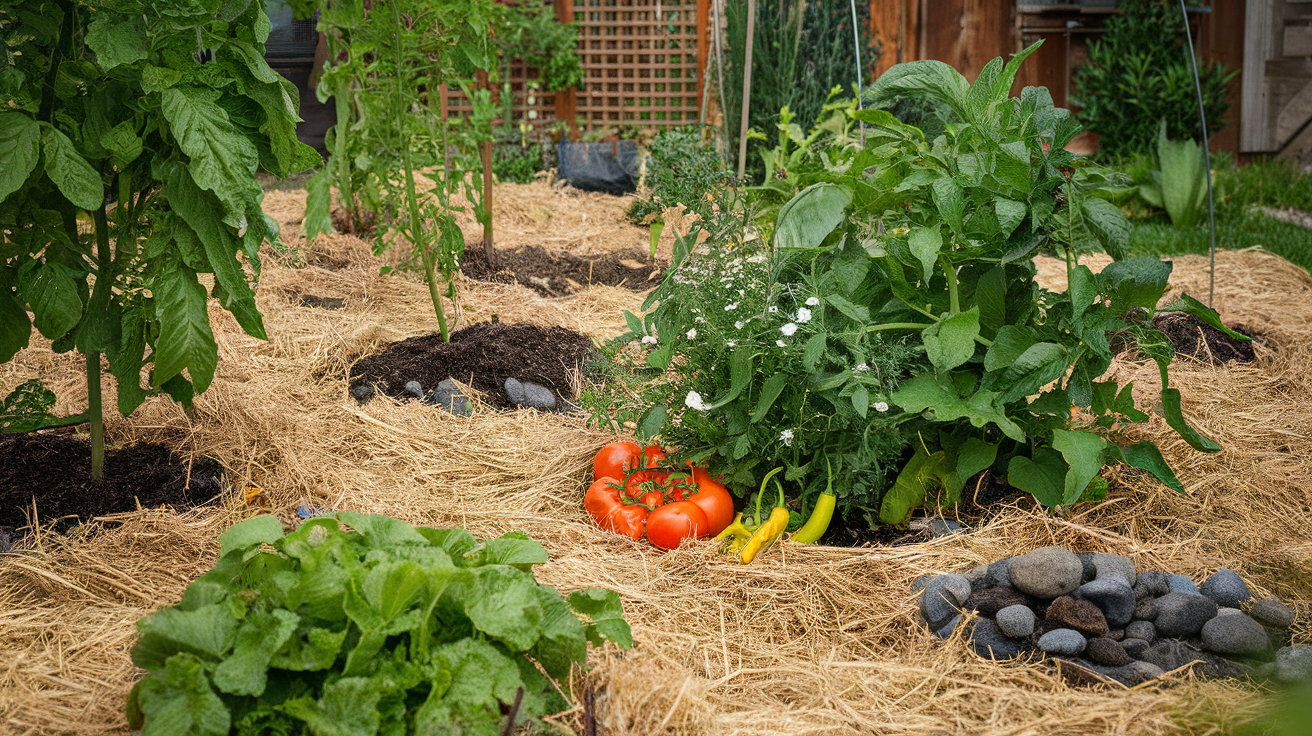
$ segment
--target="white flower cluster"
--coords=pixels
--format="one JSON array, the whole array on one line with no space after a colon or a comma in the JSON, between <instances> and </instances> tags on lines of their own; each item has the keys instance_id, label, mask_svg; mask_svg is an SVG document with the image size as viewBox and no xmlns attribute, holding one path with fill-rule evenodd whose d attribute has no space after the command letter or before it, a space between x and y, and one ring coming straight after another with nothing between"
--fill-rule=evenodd
<instances>
[{"instance_id":1,"label":"white flower cluster","mask_svg":"<svg viewBox=\"0 0 1312 736\"><path fill-rule=\"evenodd\" d=\"M794 433L792 429L786 429L781 432L780 437L785 446L791 446L794 438Z\"/></svg>"},{"instance_id":2,"label":"white flower cluster","mask_svg":"<svg viewBox=\"0 0 1312 736\"><path fill-rule=\"evenodd\" d=\"M710 405L706 403L698 392L690 390L685 398L685 405L690 408L699 411L709 411Z\"/></svg>"}]
</instances>

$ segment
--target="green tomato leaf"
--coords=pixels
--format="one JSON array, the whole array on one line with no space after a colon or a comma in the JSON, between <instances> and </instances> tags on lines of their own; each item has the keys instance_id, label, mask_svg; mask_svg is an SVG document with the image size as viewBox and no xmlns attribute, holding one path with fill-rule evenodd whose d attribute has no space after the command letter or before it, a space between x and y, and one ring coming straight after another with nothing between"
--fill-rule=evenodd
<instances>
[{"instance_id":1,"label":"green tomato leaf","mask_svg":"<svg viewBox=\"0 0 1312 736\"><path fill-rule=\"evenodd\" d=\"M936 265L942 244L942 236L937 228L915 228L908 236L908 246L911 251L922 264L924 285L929 283Z\"/></svg>"},{"instance_id":2,"label":"green tomato leaf","mask_svg":"<svg viewBox=\"0 0 1312 736\"><path fill-rule=\"evenodd\" d=\"M303 223L304 233L307 243L313 244L320 234L336 232L331 217L331 169L324 167L307 181L307 192L306 207Z\"/></svg>"},{"instance_id":3,"label":"green tomato leaf","mask_svg":"<svg viewBox=\"0 0 1312 736\"><path fill-rule=\"evenodd\" d=\"M86 44L96 53L96 61L101 68L107 71L123 64L127 64L147 58L150 52L150 43L140 16L130 15L120 15L112 13L95 13L95 19L90 23L85 39Z\"/></svg>"},{"instance_id":4,"label":"green tomato leaf","mask_svg":"<svg viewBox=\"0 0 1312 736\"><path fill-rule=\"evenodd\" d=\"M82 316L83 304L75 282L68 268L62 263L55 261L47 261L20 279L20 289L35 317L33 324L42 335L52 340L65 334L79 322Z\"/></svg>"},{"instance_id":5,"label":"green tomato leaf","mask_svg":"<svg viewBox=\"0 0 1312 736\"><path fill-rule=\"evenodd\" d=\"M103 134L100 139L101 146L110 152L112 165L117 169L123 170L140 156L143 150L142 140L137 136L133 123L129 121L123 121Z\"/></svg>"},{"instance_id":6,"label":"green tomato leaf","mask_svg":"<svg viewBox=\"0 0 1312 736\"><path fill-rule=\"evenodd\" d=\"M987 443L975 437L967 439L957 451L956 468L956 473L963 483L981 471L991 466L996 458L998 446Z\"/></svg>"},{"instance_id":7,"label":"green tomato leaf","mask_svg":"<svg viewBox=\"0 0 1312 736\"><path fill-rule=\"evenodd\" d=\"M1027 327L1012 325L1004 325L998 331L985 355L984 366L986 371L994 371L1004 369L1010 366L1038 341L1032 329Z\"/></svg>"},{"instance_id":8,"label":"green tomato leaf","mask_svg":"<svg viewBox=\"0 0 1312 736\"><path fill-rule=\"evenodd\" d=\"M1162 390L1162 405L1167 422L1191 447L1202 452L1209 453L1220 452L1223 448L1214 441L1198 432L1187 423L1183 415L1181 404L1181 395L1179 389L1167 388Z\"/></svg>"},{"instance_id":9,"label":"green tomato leaf","mask_svg":"<svg viewBox=\"0 0 1312 736\"><path fill-rule=\"evenodd\" d=\"M1132 466L1147 471L1163 484L1179 493L1185 493L1185 488L1168 464L1155 444L1148 440L1144 440L1129 446L1119 448L1123 461Z\"/></svg>"},{"instance_id":10,"label":"green tomato leaf","mask_svg":"<svg viewBox=\"0 0 1312 736\"><path fill-rule=\"evenodd\" d=\"M62 132L50 125L43 124L42 144L44 155L46 173L68 200L81 209L95 211L103 205L104 187L99 175L77 151L71 140Z\"/></svg>"},{"instance_id":11,"label":"green tomato leaf","mask_svg":"<svg viewBox=\"0 0 1312 736\"><path fill-rule=\"evenodd\" d=\"M1074 319L1078 322L1085 312L1094 302L1098 295L1098 286L1097 281L1090 269L1086 265L1076 265L1072 271L1069 287L1069 295L1072 303Z\"/></svg>"},{"instance_id":12,"label":"green tomato leaf","mask_svg":"<svg viewBox=\"0 0 1312 736\"><path fill-rule=\"evenodd\" d=\"M964 191L951 177L944 175L935 179L931 187L932 198L941 215L955 233L960 234L962 229L962 223L965 207Z\"/></svg>"},{"instance_id":13,"label":"green tomato leaf","mask_svg":"<svg viewBox=\"0 0 1312 736\"><path fill-rule=\"evenodd\" d=\"M215 194L223 205L224 222L240 230L245 228L247 204L260 201L261 191L254 175L259 162L258 153L253 143L236 130L225 110L216 103L217 93L197 88L179 87L164 90L161 96L163 113L178 144L190 159L189 169L196 185Z\"/></svg>"},{"instance_id":14,"label":"green tomato leaf","mask_svg":"<svg viewBox=\"0 0 1312 736\"><path fill-rule=\"evenodd\" d=\"M1104 463L1103 459L1107 444L1104 439L1090 432L1061 430L1054 430L1053 448L1061 453L1069 468L1063 483L1062 505L1070 505L1079 500L1091 480L1098 474Z\"/></svg>"},{"instance_id":15,"label":"green tomato leaf","mask_svg":"<svg viewBox=\"0 0 1312 736\"><path fill-rule=\"evenodd\" d=\"M1011 233L1017 228L1024 219L1028 211L1025 203L1004 198L999 196L994 196L994 209L1003 237L1010 237Z\"/></svg>"},{"instance_id":16,"label":"green tomato leaf","mask_svg":"<svg viewBox=\"0 0 1312 736\"><path fill-rule=\"evenodd\" d=\"M955 390L951 391L936 380L934 374L924 373L904 382L890 397L893 403L910 413L933 411L935 421L946 422L966 417L974 427L982 427L989 423L994 423L1009 437L1022 443L1026 439L1023 430L1007 416L1004 409L999 403L999 395L994 391L978 390L967 400L963 400Z\"/></svg>"},{"instance_id":17,"label":"green tomato leaf","mask_svg":"<svg viewBox=\"0 0 1312 736\"><path fill-rule=\"evenodd\" d=\"M825 238L843 221L845 210L852 199L852 191L846 187L829 183L820 183L808 187L800 192L781 208L777 217L774 237L775 247L782 249L805 249L818 247Z\"/></svg>"},{"instance_id":18,"label":"green tomato leaf","mask_svg":"<svg viewBox=\"0 0 1312 736\"><path fill-rule=\"evenodd\" d=\"M25 114L18 112L2 112L0 116L0 201L4 200L11 194L20 188L35 168L39 157L39 146L41 131L39 124Z\"/></svg>"},{"instance_id":19,"label":"green tomato leaf","mask_svg":"<svg viewBox=\"0 0 1312 736\"><path fill-rule=\"evenodd\" d=\"M1183 311L1193 316L1208 325L1234 339L1244 342L1250 342L1252 338L1229 328L1222 322L1217 312L1188 294L1182 292L1176 304L1158 311Z\"/></svg>"},{"instance_id":20,"label":"green tomato leaf","mask_svg":"<svg viewBox=\"0 0 1312 736\"><path fill-rule=\"evenodd\" d=\"M998 266L984 273L977 282L975 292L975 302L980 314L980 327L995 333L1005 325L1007 320L1006 299L1006 267Z\"/></svg>"},{"instance_id":21,"label":"green tomato leaf","mask_svg":"<svg viewBox=\"0 0 1312 736\"><path fill-rule=\"evenodd\" d=\"M1151 257L1137 257L1117 261L1104 268L1098 276L1102 292L1111 298L1111 307L1115 313L1122 314L1136 307L1154 309L1167 286L1173 264Z\"/></svg>"},{"instance_id":22,"label":"green tomato leaf","mask_svg":"<svg viewBox=\"0 0 1312 736\"><path fill-rule=\"evenodd\" d=\"M209 322L206 294L194 271L174 261L167 260L158 264L152 283L159 329L154 359L153 385L159 386L187 370L196 391L201 393L209 386L217 366L218 350Z\"/></svg>"},{"instance_id":23,"label":"green tomato leaf","mask_svg":"<svg viewBox=\"0 0 1312 736\"><path fill-rule=\"evenodd\" d=\"M926 352L926 356L939 372L945 372L964 364L975 354L975 339L979 334L979 311L976 307L947 318L928 327L921 333Z\"/></svg>"}]
</instances>

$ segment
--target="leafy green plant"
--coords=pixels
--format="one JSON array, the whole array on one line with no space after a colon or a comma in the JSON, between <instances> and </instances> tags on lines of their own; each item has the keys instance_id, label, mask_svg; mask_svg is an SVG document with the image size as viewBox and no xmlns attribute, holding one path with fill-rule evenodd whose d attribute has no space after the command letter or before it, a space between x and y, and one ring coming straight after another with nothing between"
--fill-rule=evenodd
<instances>
[{"instance_id":1,"label":"leafy green plant","mask_svg":"<svg viewBox=\"0 0 1312 736\"><path fill-rule=\"evenodd\" d=\"M129 722L145 736L255 734L498 734L506 707L517 724L568 708L561 693L575 669L585 666L588 643L633 644L617 594L603 589L583 589L565 596L535 581L531 568L548 560L545 549L519 532L480 542L462 529L417 528L389 517L345 512L311 519L288 535L274 516L261 516L238 524L220 536L221 552L215 567L190 584L179 603L138 621L139 639L132 651L133 663L150 672L132 688L127 707Z\"/></svg>"},{"instance_id":2,"label":"leafy green plant","mask_svg":"<svg viewBox=\"0 0 1312 736\"><path fill-rule=\"evenodd\" d=\"M372 3L369 10L349 0L328 0L321 9L321 26L338 42L340 61L329 66L321 79L321 91L332 91L343 114L334 128L329 164L307 184L306 236L311 239L330 228L331 187L335 183L347 207L354 208L358 181L365 182L365 197L389 209L374 243L380 250L402 239L419 258L443 339L449 337L442 297L455 298L454 274L464 249L464 237L452 214L451 192L463 183L481 218L481 163L476 153L478 141L489 138L494 110L486 90L473 90L467 85L476 70L491 67L489 32L503 12L493 0L394 0ZM475 102L477 121L473 124L443 116L438 89L463 84ZM435 182L430 189L415 184L420 169ZM306 4L303 14L315 8Z\"/></svg>"},{"instance_id":3,"label":"leafy green plant","mask_svg":"<svg viewBox=\"0 0 1312 736\"><path fill-rule=\"evenodd\" d=\"M20 384L0 402L0 434L10 433L15 434L27 433L45 428L64 426L85 422L89 417L87 413L68 417L58 417L51 413L57 397L38 380L34 379Z\"/></svg>"},{"instance_id":4,"label":"leafy green plant","mask_svg":"<svg viewBox=\"0 0 1312 736\"><path fill-rule=\"evenodd\" d=\"M1139 186L1139 195L1152 206L1166 209L1173 225L1183 228L1194 227L1206 213L1207 175L1204 152L1201 146L1192 140L1174 141L1168 139L1164 120L1160 127L1157 145L1157 159L1159 168L1150 172L1151 180Z\"/></svg>"},{"instance_id":5,"label":"leafy green plant","mask_svg":"<svg viewBox=\"0 0 1312 736\"><path fill-rule=\"evenodd\" d=\"M186 405L211 383L219 355L207 312L208 295L197 274L213 273L212 293L250 336L266 336L250 283L259 272L261 244L277 239L277 225L261 211L262 191L254 175L259 166L281 177L319 164L319 156L295 139L297 93L262 60L270 23L261 1L228 5L215 0L183 4L116 1L90 5L59 1L3 0L0 11L0 151L0 362L28 345L33 327L61 353L76 349L86 356L93 476L99 476L104 459L100 378L102 354L118 382L117 408L127 416L150 394L161 390Z\"/></svg>"},{"instance_id":6,"label":"leafy green plant","mask_svg":"<svg viewBox=\"0 0 1312 736\"><path fill-rule=\"evenodd\" d=\"M1087 128L1100 135L1100 155L1113 157L1134 153L1148 153L1156 140L1159 121L1165 120L1171 140L1194 139L1198 129L1198 102L1185 43L1184 23L1178 5L1147 0L1118 0L1119 14L1109 17L1106 33L1089 42L1089 61L1077 69L1074 78L1078 97L1072 101L1082 108L1078 116ZM1227 85L1235 75L1220 64L1201 65L1198 70L1208 131L1213 136L1225 126L1224 116L1229 106Z\"/></svg>"},{"instance_id":7,"label":"leafy green plant","mask_svg":"<svg viewBox=\"0 0 1312 736\"><path fill-rule=\"evenodd\" d=\"M575 23L560 23L552 4L530 0L520 1L506 4L506 17L494 36L500 52L502 78L509 78L509 65L513 59L522 59L526 65L538 69L537 84L541 89L554 92L582 86L584 74L578 51L579 34Z\"/></svg>"},{"instance_id":8,"label":"leafy green plant","mask_svg":"<svg viewBox=\"0 0 1312 736\"><path fill-rule=\"evenodd\" d=\"M494 173L499 180L523 184L530 183L542 169L542 146L536 143L530 144L509 143L496 146L493 150L494 155L493 164Z\"/></svg>"},{"instance_id":9,"label":"leafy green plant","mask_svg":"<svg viewBox=\"0 0 1312 736\"><path fill-rule=\"evenodd\" d=\"M702 325L681 333L690 303L712 291L695 276L701 257L684 245L687 261L648 299L653 311L630 324L634 335L656 336L664 345L646 358L680 387L647 394L655 398L638 429L679 438L689 453L737 462L763 455L781 463L810 490L818 486L828 444L849 441L829 434L881 437L880 447L895 448L894 429L914 452L893 483L854 493L859 476L846 464L833 473L836 496L886 524L901 524L915 506L955 503L966 479L989 466L1047 506L1067 506L1084 497L1104 463L1123 462L1148 471L1173 489L1184 490L1156 447L1145 441L1124 448L1103 436L1122 424L1147 419L1134 405L1133 387L1099 380L1111 363L1113 342L1129 345L1158 361L1165 419L1189 445L1208 453L1221 448L1185 423L1179 391L1168 384L1171 343L1150 325L1172 267L1154 258L1128 258L1129 221L1106 197L1124 187L1124 179L1063 150L1081 127L1040 88L1026 88L1019 99L1007 96L1019 65L1035 46L1004 64L1000 58L987 64L973 85L941 61L924 61L894 66L877 81L875 94L912 93L950 108L952 119L935 141L883 110L853 110L850 116L867 124L864 146L848 142L824 151L825 166L809 169L807 186L778 211L766 257L772 267L739 295L764 300L764 311L754 315L807 373L777 368L783 362L757 340L739 342L725 330L714 351L701 351ZM807 427L820 436L790 459L761 449L761 437L799 445L794 408L772 416L780 395L800 395L803 409L846 416L842 433ZM1031 256L1049 246L1066 259L1069 289L1058 293L1038 286ZM723 223L709 235L709 251L738 248L745 223ZM1103 248L1117 260L1097 275L1077 261L1080 250ZM714 392L687 396L680 408L668 399L693 380L709 383ZM1212 322L1216 314L1191 298L1178 307ZM719 266L710 270L725 290L734 276Z\"/></svg>"},{"instance_id":10,"label":"leafy green plant","mask_svg":"<svg viewBox=\"0 0 1312 736\"><path fill-rule=\"evenodd\" d=\"M719 158L711 142L705 139L695 126L666 129L654 136L646 151L645 191L633 201L627 213L630 220L638 224L649 224L668 208L683 205L690 213L709 214L714 203L706 197L720 190L731 180L732 174Z\"/></svg>"}]
</instances>

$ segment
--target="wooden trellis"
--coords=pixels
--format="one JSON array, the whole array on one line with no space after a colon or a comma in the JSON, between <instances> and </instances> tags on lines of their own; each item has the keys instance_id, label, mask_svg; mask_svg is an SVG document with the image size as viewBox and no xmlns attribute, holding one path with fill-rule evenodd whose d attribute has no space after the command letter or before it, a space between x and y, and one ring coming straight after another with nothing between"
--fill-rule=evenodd
<instances>
[{"instance_id":1,"label":"wooden trellis","mask_svg":"<svg viewBox=\"0 0 1312 736\"><path fill-rule=\"evenodd\" d=\"M580 33L579 55L584 72L584 89L547 92L532 89L531 81L538 77L538 70L515 60L510 65L510 85L514 96L513 121L528 120L537 131L559 120L573 123L576 118L589 131L627 127L673 127L698 122L708 47L710 0L552 0L559 18L576 22ZM468 99L457 89L444 92L443 105L449 115L466 116L472 111Z\"/></svg>"}]
</instances>

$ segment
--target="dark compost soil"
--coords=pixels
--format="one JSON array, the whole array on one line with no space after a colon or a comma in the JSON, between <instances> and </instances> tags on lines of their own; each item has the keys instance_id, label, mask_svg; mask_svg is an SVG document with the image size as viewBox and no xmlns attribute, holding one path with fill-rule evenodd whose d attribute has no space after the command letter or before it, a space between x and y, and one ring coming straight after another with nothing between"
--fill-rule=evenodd
<instances>
[{"instance_id":1,"label":"dark compost soil","mask_svg":"<svg viewBox=\"0 0 1312 736\"><path fill-rule=\"evenodd\" d=\"M498 249L495 264L489 264L484 255L481 244L472 243L466 247L461 267L464 275L476 280L503 283L517 283L533 289L543 296L552 297L572 294L591 284L600 284L627 288L636 291L644 291L660 284L667 264L660 262L653 264L645 253L636 249L597 255L580 255L552 252L538 246Z\"/></svg>"},{"instance_id":2,"label":"dark compost soil","mask_svg":"<svg viewBox=\"0 0 1312 736\"><path fill-rule=\"evenodd\" d=\"M0 527L20 528L27 525L34 498L40 523L73 515L85 520L96 516L148 507L168 506L186 508L204 504L222 493L223 468L216 462L205 457L190 464L160 445L144 444L106 452L104 471L100 479L92 480L90 476L90 446L87 441L68 436L31 434L0 437Z\"/></svg>"},{"instance_id":3,"label":"dark compost soil","mask_svg":"<svg viewBox=\"0 0 1312 736\"><path fill-rule=\"evenodd\" d=\"M1238 340L1204 323L1192 315L1182 312L1163 312L1153 318L1153 325L1168 337L1177 354L1187 355L1214 365L1232 361L1244 363L1255 360L1253 343ZM1235 332L1254 338L1261 336L1243 325L1230 325Z\"/></svg>"},{"instance_id":4,"label":"dark compost soil","mask_svg":"<svg viewBox=\"0 0 1312 736\"><path fill-rule=\"evenodd\" d=\"M511 407L503 391L504 380L511 378L541 384L567 399L572 396L570 375L581 367L593 346L589 337L565 328L523 324L479 323L451 333L449 343L443 343L439 333L416 337L390 344L380 353L360 359L351 369L351 386L372 385L378 390L397 398L410 397L403 387L410 381L419 381L425 392L432 391L443 379L452 378L484 392L489 403L503 407Z\"/></svg>"}]
</instances>

